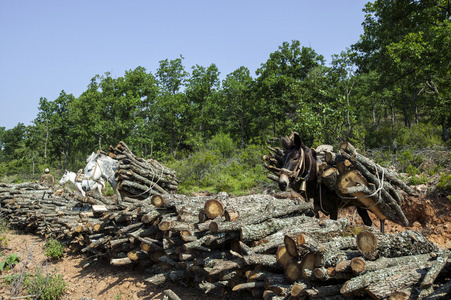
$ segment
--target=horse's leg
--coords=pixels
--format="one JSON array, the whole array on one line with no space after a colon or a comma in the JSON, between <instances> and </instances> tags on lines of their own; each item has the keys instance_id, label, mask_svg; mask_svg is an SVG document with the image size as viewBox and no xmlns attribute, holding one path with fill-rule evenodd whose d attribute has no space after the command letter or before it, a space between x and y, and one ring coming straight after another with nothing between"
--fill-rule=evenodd
<instances>
[{"instance_id":1,"label":"horse's leg","mask_svg":"<svg viewBox=\"0 0 451 300\"><path fill-rule=\"evenodd\" d=\"M76 188L80 191L83 197L85 197L85 193L82 188L81 185L81 183L77 182L75 184Z\"/></svg>"},{"instance_id":2,"label":"horse's leg","mask_svg":"<svg viewBox=\"0 0 451 300\"><path fill-rule=\"evenodd\" d=\"M334 206L336 207L330 207L330 219L335 220L339 219L338 218L338 206Z\"/></svg>"},{"instance_id":3,"label":"horse's leg","mask_svg":"<svg viewBox=\"0 0 451 300\"><path fill-rule=\"evenodd\" d=\"M324 185L322 183L320 186L319 196L318 194L319 199L320 207L323 212L329 215L331 220L337 220L338 218L338 211L341 200L334 191L332 191Z\"/></svg>"},{"instance_id":4,"label":"horse's leg","mask_svg":"<svg viewBox=\"0 0 451 300\"><path fill-rule=\"evenodd\" d=\"M386 233L385 232L384 220L380 220L380 229L382 233Z\"/></svg>"},{"instance_id":5,"label":"horse's leg","mask_svg":"<svg viewBox=\"0 0 451 300\"><path fill-rule=\"evenodd\" d=\"M357 207L358 214L360 215L365 225L370 226L372 226L372 221L369 215L367 210L366 209Z\"/></svg>"}]
</instances>

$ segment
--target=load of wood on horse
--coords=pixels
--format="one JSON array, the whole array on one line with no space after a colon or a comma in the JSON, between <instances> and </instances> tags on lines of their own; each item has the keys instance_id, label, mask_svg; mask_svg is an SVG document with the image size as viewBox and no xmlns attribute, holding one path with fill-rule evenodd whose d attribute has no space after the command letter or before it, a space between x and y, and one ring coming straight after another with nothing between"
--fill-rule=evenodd
<instances>
[{"instance_id":1,"label":"load of wood on horse","mask_svg":"<svg viewBox=\"0 0 451 300\"><path fill-rule=\"evenodd\" d=\"M263 165L277 176L268 175L269 178L278 182L279 188L283 191L290 188L299 193L303 193L307 200L313 197L315 214L317 217L320 210L334 220L338 219L338 209L347 206L355 206L365 225L372 226L372 221L368 213L369 210L379 218L381 231L384 232L384 220L389 219L404 226L409 224L401 209L402 197L393 187L390 183L395 184L410 194L412 190L387 169L383 168L360 154L347 142L340 144L341 154L333 153L333 147L329 145L322 145L314 149L308 147L303 144L298 133L292 133L289 138L285 137L281 138L283 150L267 147L274 152L271 156L263 156L268 163ZM363 166L359 160L364 160L368 166Z\"/></svg>"}]
</instances>

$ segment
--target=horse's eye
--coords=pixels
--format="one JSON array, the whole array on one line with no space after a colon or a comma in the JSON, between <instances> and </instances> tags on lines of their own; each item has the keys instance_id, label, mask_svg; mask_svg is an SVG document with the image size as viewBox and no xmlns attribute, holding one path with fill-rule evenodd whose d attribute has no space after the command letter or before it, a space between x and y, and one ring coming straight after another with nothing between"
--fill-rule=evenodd
<instances>
[{"instance_id":1,"label":"horse's eye","mask_svg":"<svg viewBox=\"0 0 451 300\"><path fill-rule=\"evenodd\" d=\"M296 161L300 158L296 157L292 159L294 160L292 161Z\"/></svg>"}]
</instances>

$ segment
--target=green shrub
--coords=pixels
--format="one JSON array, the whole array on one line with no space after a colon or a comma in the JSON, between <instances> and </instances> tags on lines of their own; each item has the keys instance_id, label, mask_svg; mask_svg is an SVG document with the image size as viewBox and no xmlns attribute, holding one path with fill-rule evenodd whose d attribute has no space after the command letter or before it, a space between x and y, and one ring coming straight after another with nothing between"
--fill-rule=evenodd
<instances>
[{"instance_id":1,"label":"green shrub","mask_svg":"<svg viewBox=\"0 0 451 300\"><path fill-rule=\"evenodd\" d=\"M229 158L233 156L236 147L232 139L229 134L219 133L217 133L207 144L207 148L211 150L216 151L215 150L222 154L223 158Z\"/></svg>"},{"instance_id":2,"label":"green shrub","mask_svg":"<svg viewBox=\"0 0 451 300\"><path fill-rule=\"evenodd\" d=\"M420 176L414 175L410 177L409 177L407 181L409 185L416 185L423 184L427 184L429 180L427 176L423 175L418 175Z\"/></svg>"},{"instance_id":3,"label":"green shrub","mask_svg":"<svg viewBox=\"0 0 451 300\"><path fill-rule=\"evenodd\" d=\"M400 153L402 154L395 156L398 160L396 164L397 164L397 169L401 172L405 172L410 174L411 175L415 175L420 173L419 167L423 161L423 158L419 155L414 155L412 151L410 150L405 150Z\"/></svg>"},{"instance_id":4,"label":"green shrub","mask_svg":"<svg viewBox=\"0 0 451 300\"><path fill-rule=\"evenodd\" d=\"M50 273L46 276L42 275L41 269L37 269L34 275L30 275L25 278L24 282L24 286L27 291L30 295L40 295L38 299L43 300L57 300L61 298L66 290L67 284L63 279L63 276L60 274L56 274L55 270Z\"/></svg>"},{"instance_id":5,"label":"green shrub","mask_svg":"<svg viewBox=\"0 0 451 300\"><path fill-rule=\"evenodd\" d=\"M10 285L15 282L15 281L19 279L20 275L18 274L11 274L4 276L1 278L4 282L5 283L8 285Z\"/></svg>"},{"instance_id":6,"label":"green shrub","mask_svg":"<svg viewBox=\"0 0 451 300\"><path fill-rule=\"evenodd\" d=\"M0 262L0 271L6 271L13 268L14 266L20 262L20 258L19 258L18 254L14 253L15 254L8 255L4 260Z\"/></svg>"},{"instance_id":7,"label":"green shrub","mask_svg":"<svg viewBox=\"0 0 451 300\"><path fill-rule=\"evenodd\" d=\"M4 162L0 162L0 178L2 178L7 175L8 167L7 169L7 164ZM3 182L3 180L0 181Z\"/></svg>"},{"instance_id":8,"label":"green shrub","mask_svg":"<svg viewBox=\"0 0 451 300\"><path fill-rule=\"evenodd\" d=\"M197 151L193 153L187 158L183 160L179 161L175 161L172 167L176 172L179 179L187 184L194 185L199 185L203 179L205 175L209 173L213 173L216 166L224 160L217 151L205 150L207 151Z\"/></svg>"},{"instance_id":9,"label":"green shrub","mask_svg":"<svg viewBox=\"0 0 451 300\"><path fill-rule=\"evenodd\" d=\"M178 161L170 160L168 166L176 171L178 179L182 181L179 185L179 192L189 194L193 192L206 191L213 193L224 192L235 195L240 195L248 193L250 189L256 188L261 183L267 181L266 176L267 172L263 168L261 164L262 160L262 151L260 146L254 145L250 145L232 157L226 158L218 149L212 150L200 150L192 153L186 158Z\"/></svg>"},{"instance_id":10,"label":"green shrub","mask_svg":"<svg viewBox=\"0 0 451 300\"><path fill-rule=\"evenodd\" d=\"M107 182L105 182L105 187L103 191L102 190L102 194L106 196L110 196L114 195L115 192L114 191L110 184Z\"/></svg>"},{"instance_id":11,"label":"green shrub","mask_svg":"<svg viewBox=\"0 0 451 300\"><path fill-rule=\"evenodd\" d=\"M447 173L442 173L439 179L439 183L436 186L437 189L446 192L451 192L451 174Z\"/></svg>"},{"instance_id":12,"label":"green shrub","mask_svg":"<svg viewBox=\"0 0 451 300\"><path fill-rule=\"evenodd\" d=\"M54 239L49 239L46 243L44 247L45 251L45 255L49 257L57 260L63 257L64 253L64 248L61 242L58 241Z\"/></svg>"},{"instance_id":13,"label":"green shrub","mask_svg":"<svg viewBox=\"0 0 451 300\"><path fill-rule=\"evenodd\" d=\"M398 123L393 126L389 123L385 123L383 124L366 126L365 145L367 149L386 147L390 147L394 150L404 147L416 147L425 148L437 145L443 145L440 129L439 127L428 124L421 123L421 124L411 126L411 129L403 125L405 124Z\"/></svg>"},{"instance_id":14,"label":"green shrub","mask_svg":"<svg viewBox=\"0 0 451 300\"><path fill-rule=\"evenodd\" d=\"M419 169L415 167L410 164L405 170L405 172L409 174L411 176L417 175L421 173Z\"/></svg>"}]
</instances>

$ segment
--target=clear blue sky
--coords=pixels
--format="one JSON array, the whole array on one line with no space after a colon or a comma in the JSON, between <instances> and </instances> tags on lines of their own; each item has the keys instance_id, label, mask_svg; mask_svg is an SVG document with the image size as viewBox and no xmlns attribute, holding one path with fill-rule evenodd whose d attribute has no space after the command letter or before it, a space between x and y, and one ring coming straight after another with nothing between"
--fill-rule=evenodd
<instances>
[{"instance_id":1,"label":"clear blue sky","mask_svg":"<svg viewBox=\"0 0 451 300\"><path fill-rule=\"evenodd\" d=\"M289 1L247 0L172 0L168 1L158 0L125 1L89 0L66 1L58 0L0 0L0 127L13 128L20 122L29 126L37 114L40 97L44 97L51 101L55 100L62 90L77 97L86 90L91 78L109 72L115 77L123 76L125 71L141 66L154 74L161 60L178 58L180 54L184 57L183 63L187 72L195 65L208 66L213 63L217 66L223 78L241 66L248 67L254 79L256 71L284 41L300 40L301 46L311 47L329 62L333 54L338 54L357 41L363 32L361 24L365 18L362 9L367 1L349 0L293 0Z\"/></svg>"}]
</instances>

